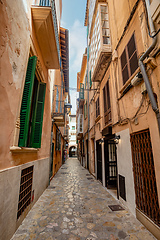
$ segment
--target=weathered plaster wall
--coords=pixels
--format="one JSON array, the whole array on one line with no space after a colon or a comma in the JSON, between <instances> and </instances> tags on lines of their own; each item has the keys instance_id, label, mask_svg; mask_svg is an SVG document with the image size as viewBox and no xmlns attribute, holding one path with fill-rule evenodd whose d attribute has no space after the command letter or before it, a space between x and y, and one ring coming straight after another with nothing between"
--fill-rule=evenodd
<instances>
[{"instance_id":1,"label":"weathered plaster wall","mask_svg":"<svg viewBox=\"0 0 160 240\"><path fill-rule=\"evenodd\" d=\"M4 0L0 2L0 22L1 26L0 31L0 96L1 100L0 111L0 123L1 127L0 142L0 169L9 167L8 156L9 149L13 136L17 114L17 107L19 103L21 96L21 89L23 81L25 77L25 70L27 63L28 59L30 35L29 29L29 25L23 6L20 1L15 2L10 0L8 1Z\"/></svg>"},{"instance_id":2,"label":"weathered plaster wall","mask_svg":"<svg viewBox=\"0 0 160 240\"><path fill-rule=\"evenodd\" d=\"M5 0L0 2L1 13L0 18L1 25L0 32L0 41L1 45L0 52L0 94L1 102L3 102L0 107L0 123L1 127L0 142L0 169L5 169L12 166L26 163L26 162L48 157L50 144L51 121L50 108L51 110L50 89L50 81L48 85L48 71L44 65L43 61L34 30L31 20L30 2L27 3L27 10L22 1L18 0L15 4L12 0L6 1ZM43 124L42 135L42 142L41 149L36 153L29 153L27 157L25 153L18 154L10 152L10 148L14 143L14 137L17 118L19 117L23 91L23 87L25 79L30 47L39 60L40 60L45 82L47 83L45 100Z\"/></svg>"},{"instance_id":3,"label":"weathered plaster wall","mask_svg":"<svg viewBox=\"0 0 160 240\"><path fill-rule=\"evenodd\" d=\"M12 236L15 231L33 205L35 203L46 188L48 186L49 180L48 175L49 177L49 159L41 159L43 160L34 161L31 163L24 164L20 166L9 168L10 169L0 171L0 207L1 205L0 214L0 229L1 237L0 235L1 240L9 240ZM21 215L19 219L17 221L17 215L18 203L20 183L21 174L21 170L28 167L33 165L34 166L33 175L33 181L32 190L34 190L34 200L28 207L25 212Z\"/></svg>"},{"instance_id":4,"label":"weathered plaster wall","mask_svg":"<svg viewBox=\"0 0 160 240\"><path fill-rule=\"evenodd\" d=\"M135 216L135 206L136 208L135 202L135 198L134 181L132 167L132 158L131 151L130 138L129 129L127 129L117 133L118 136L119 134L121 138L119 143L117 146L117 156L118 174L119 174L125 177L126 196L126 203L121 197L120 199L131 211Z\"/></svg>"}]
</instances>

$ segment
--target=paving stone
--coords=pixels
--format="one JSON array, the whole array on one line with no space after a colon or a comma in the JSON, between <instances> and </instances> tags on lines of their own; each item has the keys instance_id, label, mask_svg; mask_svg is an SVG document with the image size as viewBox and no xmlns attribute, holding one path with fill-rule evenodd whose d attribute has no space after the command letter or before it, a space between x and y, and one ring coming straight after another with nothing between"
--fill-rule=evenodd
<instances>
[{"instance_id":1,"label":"paving stone","mask_svg":"<svg viewBox=\"0 0 160 240\"><path fill-rule=\"evenodd\" d=\"M120 212L113 212L108 207L108 205L117 205L120 203L111 196L103 186L91 176L88 171L81 166L77 159L71 159L68 160L52 180L48 189L47 188L33 207L15 234L13 235L12 240L89 240L117 240L121 239L130 240L156 240L137 219L128 211L126 209ZM87 180L90 176L93 180Z\"/></svg>"}]
</instances>

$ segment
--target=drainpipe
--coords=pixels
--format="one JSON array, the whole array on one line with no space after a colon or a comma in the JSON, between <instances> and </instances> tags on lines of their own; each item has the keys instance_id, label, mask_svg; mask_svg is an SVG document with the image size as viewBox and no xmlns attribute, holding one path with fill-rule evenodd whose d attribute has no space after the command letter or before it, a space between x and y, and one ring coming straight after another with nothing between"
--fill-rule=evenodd
<instances>
[{"instance_id":1,"label":"drainpipe","mask_svg":"<svg viewBox=\"0 0 160 240\"><path fill-rule=\"evenodd\" d=\"M143 62L144 60L150 53L154 48L157 42L157 37L155 36L152 41L152 43L148 49L146 51L140 58L139 61L139 66L141 70L142 75L145 83L149 98L151 102L152 108L153 110L156 114L157 119L158 123L159 132L160 134L160 115L156 100L155 99L152 89L150 84L149 79L147 75L145 67ZM155 34L155 30L154 26L153 21L150 14L150 2L149 0L145 0L148 16L150 28L151 34L151 36L154 32Z\"/></svg>"}]
</instances>

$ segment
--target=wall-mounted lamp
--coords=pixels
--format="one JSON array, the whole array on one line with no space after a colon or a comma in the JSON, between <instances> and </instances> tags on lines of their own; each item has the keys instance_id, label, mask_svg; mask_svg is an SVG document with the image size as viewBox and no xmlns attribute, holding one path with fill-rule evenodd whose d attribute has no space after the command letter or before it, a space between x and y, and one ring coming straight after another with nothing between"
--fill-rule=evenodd
<instances>
[{"instance_id":1,"label":"wall-mounted lamp","mask_svg":"<svg viewBox=\"0 0 160 240\"><path fill-rule=\"evenodd\" d=\"M115 135L114 141L116 145L117 144L119 143L120 135Z\"/></svg>"},{"instance_id":2,"label":"wall-mounted lamp","mask_svg":"<svg viewBox=\"0 0 160 240\"><path fill-rule=\"evenodd\" d=\"M100 144L104 143L104 139L103 138L99 140L99 144Z\"/></svg>"}]
</instances>

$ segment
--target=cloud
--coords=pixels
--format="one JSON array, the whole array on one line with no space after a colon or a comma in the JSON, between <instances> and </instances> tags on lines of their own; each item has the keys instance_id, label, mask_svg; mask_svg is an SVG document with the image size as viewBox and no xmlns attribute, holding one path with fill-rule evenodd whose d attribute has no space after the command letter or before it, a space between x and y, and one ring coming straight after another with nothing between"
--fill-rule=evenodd
<instances>
[{"instance_id":1,"label":"cloud","mask_svg":"<svg viewBox=\"0 0 160 240\"><path fill-rule=\"evenodd\" d=\"M86 44L87 46L86 39L86 27L83 26L83 22L82 24L79 20L75 20L75 21L73 25L70 30L69 42L70 46L70 71L72 71L79 72L81 67L82 58L84 51L85 53Z\"/></svg>"},{"instance_id":2,"label":"cloud","mask_svg":"<svg viewBox=\"0 0 160 240\"><path fill-rule=\"evenodd\" d=\"M67 23L65 21L61 20L61 25L63 28L67 28Z\"/></svg>"}]
</instances>

